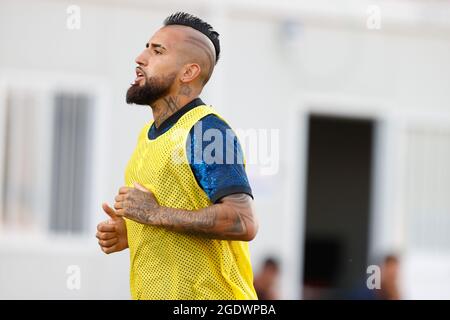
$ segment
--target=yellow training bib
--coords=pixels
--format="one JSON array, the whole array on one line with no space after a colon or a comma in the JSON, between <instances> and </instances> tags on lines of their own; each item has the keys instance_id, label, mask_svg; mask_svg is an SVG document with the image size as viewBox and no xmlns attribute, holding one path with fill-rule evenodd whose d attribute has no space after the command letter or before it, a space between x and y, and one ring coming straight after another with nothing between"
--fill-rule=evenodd
<instances>
[{"instance_id":1,"label":"yellow training bib","mask_svg":"<svg viewBox=\"0 0 450 320\"><path fill-rule=\"evenodd\" d=\"M130 284L132 299L257 299L253 286L253 276L247 242L209 239L170 231L162 228L142 224L126 219L130 254ZM217 114L211 106L197 106L182 116L172 128L154 140L148 139L147 133L153 121L147 124L140 133L137 145L126 169L125 180L127 186L132 187L135 181L152 191L161 206L190 210L196 210L213 205L206 194L198 184L192 172L186 153L186 143L190 129L201 119L210 114Z\"/></svg>"}]
</instances>

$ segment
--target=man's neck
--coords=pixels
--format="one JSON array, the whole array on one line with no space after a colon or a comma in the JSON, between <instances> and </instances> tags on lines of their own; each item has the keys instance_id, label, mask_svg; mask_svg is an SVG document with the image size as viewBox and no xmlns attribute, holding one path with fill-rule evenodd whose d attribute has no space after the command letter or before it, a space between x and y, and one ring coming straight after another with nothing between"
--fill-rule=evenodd
<instances>
[{"instance_id":1,"label":"man's neck","mask_svg":"<svg viewBox=\"0 0 450 320\"><path fill-rule=\"evenodd\" d=\"M151 106L153 114L154 122L157 129L166 119L167 119L176 112L182 108L197 97L193 96L180 94L175 95L168 95L158 100L154 103Z\"/></svg>"}]
</instances>

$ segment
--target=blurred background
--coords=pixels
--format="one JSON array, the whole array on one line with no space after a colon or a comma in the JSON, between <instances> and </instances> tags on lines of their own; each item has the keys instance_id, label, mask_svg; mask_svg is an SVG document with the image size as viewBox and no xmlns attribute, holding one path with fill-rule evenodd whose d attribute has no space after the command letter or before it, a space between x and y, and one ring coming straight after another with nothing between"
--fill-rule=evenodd
<instances>
[{"instance_id":1,"label":"blurred background","mask_svg":"<svg viewBox=\"0 0 450 320\"><path fill-rule=\"evenodd\" d=\"M240 134L246 153L259 155L247 166L261 228L250 246L257 288L267 299L348 299L359 298L450 299L450 89L450 0L328 1L248 0L200 0L62 1L0 0L0 299L130 299L128 251L106 256L99 250L95 236L97 223L107 218L100 207L103 200L113 204L115 194L124 181L124 170L141 128L153 116L149 108L125 105L125 93L134 77L135 58L168 14L184 10L205 19L221 34L222 56L201 98L215 107Z\"/></svg>"}]
</instances>

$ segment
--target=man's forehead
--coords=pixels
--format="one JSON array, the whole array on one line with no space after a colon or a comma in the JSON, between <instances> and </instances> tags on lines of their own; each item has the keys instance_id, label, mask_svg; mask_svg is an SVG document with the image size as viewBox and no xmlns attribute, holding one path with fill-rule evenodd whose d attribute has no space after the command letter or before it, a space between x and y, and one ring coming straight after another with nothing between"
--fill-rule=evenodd
<instances>
[{"instance_id":1,"label":"man's forehead","mask_svg":"<svg viewBox=\"0 0 450 320\"><path fill-rule=\"evenodd\" d=\"M171 46L172 42L170 41L171 37L164 32L164 31L160 29L154 33L150 38L148 41L149 44L156 44L161 45L167 48L168 48Z\"/></svg>"},{"instance_id":2,"label":"man's forehead","mask_svg":"<svg viewBox=\"0 0 450 320\"><path fill-rule=\"evenodd\" d=\"M186 30L190 27L178 26L166 26L162 27L154 33L150 40L151 43L157 43L162 45L166 47L171 47L175 43L180 41L186 38L186 34L190 31Z\"/></svg>"}]
</instances>

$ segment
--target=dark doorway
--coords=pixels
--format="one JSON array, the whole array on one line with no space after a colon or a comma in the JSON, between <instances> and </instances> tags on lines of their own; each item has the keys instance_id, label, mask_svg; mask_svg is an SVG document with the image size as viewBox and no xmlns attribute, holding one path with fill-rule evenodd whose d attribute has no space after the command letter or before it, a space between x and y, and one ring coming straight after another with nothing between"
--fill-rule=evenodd
<instances>
[{"instance_id":1,"label":"dark doorway","mask_svg":"<svg viewBox=\"0 0 450 320\"><path fill-rule=\"evenodd\" d=\"M309 299L346 298L355 289L365 285L368 248L368 238L372 177L372 154L374 130L374 123L370 120L361 120L314 115L309 117L308 158L305 238L304 249L304 283L303 298Z\"/></svg>"}]
</instances>

